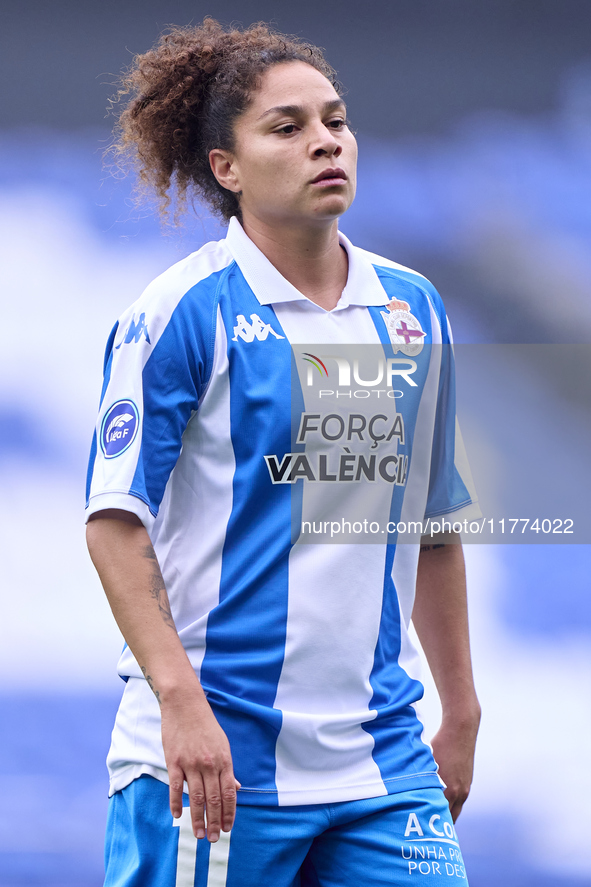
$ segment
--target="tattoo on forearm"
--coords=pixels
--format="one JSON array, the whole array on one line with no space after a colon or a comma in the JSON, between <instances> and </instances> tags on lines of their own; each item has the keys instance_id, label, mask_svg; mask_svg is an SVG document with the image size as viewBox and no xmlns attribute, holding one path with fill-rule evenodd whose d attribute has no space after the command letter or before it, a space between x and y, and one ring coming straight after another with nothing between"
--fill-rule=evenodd
<instances>
[{"instance_id":1,"label":"tattoo on forearm","mask_svg":"<svg viewBox=\"0 0 591 887\"><path fill-rule=\"evenodd\" d=\"M143 556L148 559L154 562L153 572L150 578L151 584L149 591L151 595L158 604L159 610L165 623L176 630L164 582L157 560L153 547L150 545L144 548Z\"/></svg>"},{"instance_id":2,"label":"tattoo on forearm","mask_svg":"<svg viewBox=\"0 0 591 887\"><path fill-rule=\"evenodd\" d=\"M152 677L148 674L146 669L144 666L140 666L143 674L150 688L154 694L157 700L160 707L162 705L159 692L155 687Z\"/></svg>"},{"instance_id":3,"label":"tattoo on forearm","mask_svg":"<svg viewBox=\"0 0 591 887\"><path fill-rule=\"evenodd\" d=\"M446 547L444 543L441 543L437 544L424 544L420 545L420 552L426 551L433 550Z\"/></svg>"}]
</instances>

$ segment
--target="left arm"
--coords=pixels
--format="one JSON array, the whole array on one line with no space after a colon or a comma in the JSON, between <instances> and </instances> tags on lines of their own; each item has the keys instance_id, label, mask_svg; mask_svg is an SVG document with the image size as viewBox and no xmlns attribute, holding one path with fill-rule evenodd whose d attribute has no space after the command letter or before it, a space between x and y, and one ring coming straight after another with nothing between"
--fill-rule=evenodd
<instances>
[{"instance_id":1,"label":"left arm","mask_svg":"<svg viewBox=\"0 0 591 887\"><path fill-rule=\"evenodd\" d=\"M447 786L445 793L455 822L468 795L472 779L476 738L480 719L480 709L473 682L469 643L465 572L462 547L460 543L444 544L435 537L421 545L418 568L416 594L412 618L434 679L442 705L442 724L431 742L441 777Z\"/></svg>"}]
</instances>

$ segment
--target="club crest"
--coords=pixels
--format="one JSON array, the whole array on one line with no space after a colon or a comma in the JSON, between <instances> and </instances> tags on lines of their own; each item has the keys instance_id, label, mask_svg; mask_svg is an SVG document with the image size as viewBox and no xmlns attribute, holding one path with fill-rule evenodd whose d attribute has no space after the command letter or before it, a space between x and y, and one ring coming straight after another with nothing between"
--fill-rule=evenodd
<instances>
[{"instance_id":1,"label":"club crest","mask_svg":"<svg viewBox=\"0 0 591 887\"><path fill-rule=\"evenodd\" d=\"M388 313L382 311L380 312L384 320L395 353L401 352L409 356L416 356L423 350L423 340L426 334L422 329L420 323L410 312L410 306L406 301L398 300L391 300L386 306Z\"/></svg>"}]
</instances>

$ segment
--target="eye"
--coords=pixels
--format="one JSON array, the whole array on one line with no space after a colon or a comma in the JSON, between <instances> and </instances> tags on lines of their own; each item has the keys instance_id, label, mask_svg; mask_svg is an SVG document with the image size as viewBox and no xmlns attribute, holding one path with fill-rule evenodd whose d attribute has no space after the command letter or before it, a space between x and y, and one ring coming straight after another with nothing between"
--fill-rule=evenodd
<instances>
[{"instance_id":1,"label":"eye","mask_svg":"<svg viewBox=\"0 0 591 887\"><path fill-rule=\"evenodd\" d=\"M327 122L327 126L337 130L345 128L347 125L347 121L343 119L339 118Z\"/></svg>"},{"instance_id":2,"label":"eye","mask_svg":"<svg viewBox=\"0 0 591 887\"><path fill-rule=\"evenodd\" d=\"M288 135L293 133L296 129L296 125L292 123L286 124L278 129L277 132L282 133Z\"/></svg>"}]
</instances>

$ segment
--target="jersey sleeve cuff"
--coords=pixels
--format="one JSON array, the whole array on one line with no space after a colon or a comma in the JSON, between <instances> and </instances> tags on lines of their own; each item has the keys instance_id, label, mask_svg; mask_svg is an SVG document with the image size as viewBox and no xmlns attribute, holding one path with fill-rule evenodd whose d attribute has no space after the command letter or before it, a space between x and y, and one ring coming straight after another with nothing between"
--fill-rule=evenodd
<instances>
[{"instance_id":1,"label":"jersey sleeve cuff","mask_svg":"<svg viewBox=\"0 0 591 887\"><path fill-rule=\"evenodd\" d=\"M150 532L155 522L155 518L151 513L145 502L136 496L130 494L115 492L106 492L92 496L86 509L85 518L87 523L91 515L106 509L117 509L133 513L141 520L148 532Z\"/></svg>"}]
</instances>

